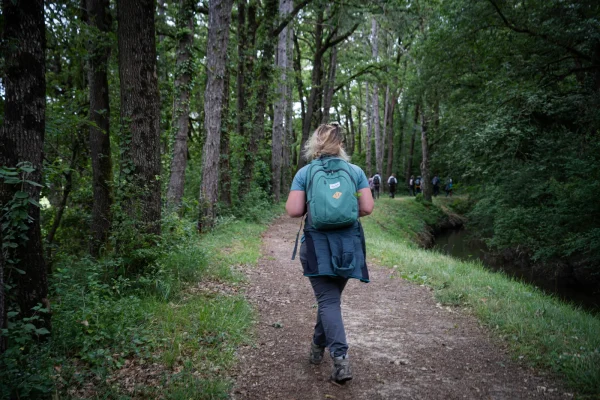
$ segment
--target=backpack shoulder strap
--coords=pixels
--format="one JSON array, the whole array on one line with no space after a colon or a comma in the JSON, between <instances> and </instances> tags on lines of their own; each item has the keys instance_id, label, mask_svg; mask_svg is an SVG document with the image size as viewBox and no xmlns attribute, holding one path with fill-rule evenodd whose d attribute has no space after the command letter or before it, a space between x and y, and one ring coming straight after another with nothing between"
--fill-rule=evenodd
<instances>
[{"instance_id":1,"label":"backpack shoulder strap","mask_svg":"<svg viewBox=\"0 0 600 400\"><path fill-rule=\"evenodd\" d=\"M315 166L319 167L315 162L314 164L314 159L309 165L306 176L306 197L308 202L308 198L310 190L312 186L312 182L314 175L313 171L315 167ZM320 166L322 170L323 168L324 170L322 162Z\"/></svg>"}]
</instances>

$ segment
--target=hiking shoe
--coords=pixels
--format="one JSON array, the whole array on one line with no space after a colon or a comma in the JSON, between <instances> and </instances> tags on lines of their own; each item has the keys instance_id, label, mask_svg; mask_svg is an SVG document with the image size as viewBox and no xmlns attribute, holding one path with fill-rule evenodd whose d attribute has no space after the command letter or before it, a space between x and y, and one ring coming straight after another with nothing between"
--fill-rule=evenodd
<instances>
[{"instance_id":1,"label":"hiking shoe","mask_svg":"<svg viewBox=\"0 0 600 400\"><path fill-rule=\"evenodd\" d=\"M348 381L353 379L350 365L347 356L342 356L333 358L334 362L334 368L332 373L331 378L334 382L342 384Z\"/></svg>"},{"instance_id":2,"label":"hiking shoe","mask_svg":"<svg viewBox=\"0 0 600 400\"><path fill-rule=\"evenodd\" d=\"M315 344L311 342L310 360L309 358L309 360L311 364L317 365L322 363L325 347L320 346Z\"/></svg>"}]
</instances>

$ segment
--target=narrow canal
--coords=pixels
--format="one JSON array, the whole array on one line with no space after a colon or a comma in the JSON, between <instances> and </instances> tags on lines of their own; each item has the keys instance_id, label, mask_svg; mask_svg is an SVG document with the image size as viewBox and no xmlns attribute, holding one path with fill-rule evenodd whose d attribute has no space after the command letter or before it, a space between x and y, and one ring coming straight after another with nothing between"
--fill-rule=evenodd
<instances>
[{"instance_id":1,"label":"narrow canal","mask_svg":"<svg viewBox=\"0 0 600 400\"><path fill-rule=\"evenodd\" d=\"M597 288L587 287L571 279L553 276L551 272L542 272L544 269L525 266L529 263L520 263L516 260L512 262L506 262L503 258L495 256L487 247L483 241L475 239L464 229L447 231L437 236L433 250L438 251L463 260L479 260L487 268L496 272L501 271L512 277L534 285L547 293L555 295L562 299L595 313L600 313L600 293Z\"/></svg>"}]
</instances>

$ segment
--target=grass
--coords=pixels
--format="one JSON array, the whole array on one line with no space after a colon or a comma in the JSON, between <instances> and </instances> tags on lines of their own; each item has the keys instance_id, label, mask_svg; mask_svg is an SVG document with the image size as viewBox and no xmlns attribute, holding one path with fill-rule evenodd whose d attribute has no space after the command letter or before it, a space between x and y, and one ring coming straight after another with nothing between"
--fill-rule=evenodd
<instances>
[{"instance_id":1,"label":"grass","mask_svg":"<svg viewBox=\"0 0 600 400\"><path fill-rule=\"evenodd\" d=\"M461 261L442 254L421 249L414 243L420 230L440 216L440 209L436 206L427 207L411 198L401 198L396 200L378 199L373 215L363 219L368 251L371 260L380 265L390 267L396 266L402 277L434 288L436 298L443 304L467 307L478 318L509 345L513 356L524 360L533 366L548 369L560 375L583 398L597 398L600 394L600 322L599 318L544 293L533 286L516 281L503 274L486 270L480 263ZM446 199L436 199L436 204L450 201Z\"/></svg>"},{"instance_id":2,"label":"grass","mask_svg":"<svg viewBox=\"0 0 600 400\"><path fill-rule=\"evenodd\" d=\"M202 236L197 245L208 258L198 281L184 290L177 301L167 303L148 298L146 305L153 313L151 328L158 342L157 351L161 363L173 373L166 379L165 387L160 389L160 395L168 399L226 399L233 383L226 377L226 371L231 368L235 359L235 348L248 340L247 332L254 318L252 309L241 295L236 294L238 286L244 279L243 275L235 266L254 265L260 256L261 234L266 228L266 224L234 220L223 224L213 231ZM179 254L175 254L172 260L180 265L193 264L193 249L185 249ZM150 390L146 396L158 395ZM222 294L223 287L228 289Z\"/></svg>"},{"instance_id":3,"label":"grass","mask_svg":"<svg viewBox=\"0 0 600 400\"><path fill-rule=\"evenodd\" d=\"M49 340L38 344L28 332L33 325L15 321L7 332L11 346L0 358L0 398L114 398L223 399L228 397L232 383L227 377L228 371L234 364L236 348L248 341L248 330L255 318L252 309L240 292L245 278L238 266L254 265L260 257L261 235L266 228L268 220L262 217L245 220L233 218L223 219L212 232L197 236L193 222L171 215L166 218L163 240L153 251L152 263L138 276L125 276L113 273L120 268L120 258L108 258L96 261L88 257L66 257L57 265L52 278L53 329Z\"/></svg>"}]
</instances>

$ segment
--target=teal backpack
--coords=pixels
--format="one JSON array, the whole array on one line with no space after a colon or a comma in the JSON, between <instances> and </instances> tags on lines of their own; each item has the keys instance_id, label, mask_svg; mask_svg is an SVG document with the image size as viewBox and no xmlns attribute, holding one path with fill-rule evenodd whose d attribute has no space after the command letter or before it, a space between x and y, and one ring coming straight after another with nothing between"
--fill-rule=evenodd
<instances>
[{"instance_id":1,"label":"teal backpack","mask_svg":"<svg viewBox=\"0 0 600 400\"><path fill-rule=\"evenodd\" d=\"M309 213L308 221L315 230L327 230L338 229L351 226L359 219L359 212L357 190L357 186L349 163L339 158L321 158L312 161L307 171L307 183L306 194Z\"/></svg>"}]
</instances>

